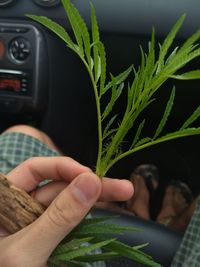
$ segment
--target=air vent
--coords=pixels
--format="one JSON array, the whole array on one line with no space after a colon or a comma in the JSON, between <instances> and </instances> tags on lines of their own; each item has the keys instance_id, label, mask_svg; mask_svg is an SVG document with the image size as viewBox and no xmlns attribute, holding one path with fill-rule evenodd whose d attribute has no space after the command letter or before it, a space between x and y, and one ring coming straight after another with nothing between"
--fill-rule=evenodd
<instances>
[{"instance_id":1,"label":"air vent","mask_svg":"<svg viewBox=\"0 0 200 267\"><path fill-rule=\"evenodd\" d=\"M0 7L6 6L12 3L13 2L15 1L13 0L0 0Z\"/></svg>"},{"instance_id":2,"label":"air vent","mask_svg":"<svg viewBox=\"0 0 200 267\"><path fill-rule=\"evenodd\" d=\"M33 0L35 4L36 3L38 5L45 7L52 7L58 5L60 2L60 0Z\"/></svg>"}]
</instances>

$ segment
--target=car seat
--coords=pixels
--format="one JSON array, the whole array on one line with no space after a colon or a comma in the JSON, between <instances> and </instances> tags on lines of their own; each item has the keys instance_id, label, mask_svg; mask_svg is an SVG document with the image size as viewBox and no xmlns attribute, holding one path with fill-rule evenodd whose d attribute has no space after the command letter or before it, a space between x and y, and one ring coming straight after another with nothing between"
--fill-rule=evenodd
<instances>
[{"instance_id":1,"label":"car seat","mask_svg":"<svg viewBox=\"0 0 200 267\"><path fill-rule=\"evenodd\" d=\"M162 266L166 267L170 266L173 258L181 242L182 238L182 234L163 225L160 225L152 221L148 221L135 216L130 215L126 214L118 213L103 209L94 208L91 213L93 217L108 216L116 216L110 221L123 225L136 227L143 230L141 231L132 233L128 232L118 236L119 240L127 244L132 246L141 244L146 243L150 244L144 248L144 251L152 256L155 261L159 262ZM124 258L117 258L106 263L106 267L138 267L143 265L139 264Z\"/></svg>"}]
</instances>

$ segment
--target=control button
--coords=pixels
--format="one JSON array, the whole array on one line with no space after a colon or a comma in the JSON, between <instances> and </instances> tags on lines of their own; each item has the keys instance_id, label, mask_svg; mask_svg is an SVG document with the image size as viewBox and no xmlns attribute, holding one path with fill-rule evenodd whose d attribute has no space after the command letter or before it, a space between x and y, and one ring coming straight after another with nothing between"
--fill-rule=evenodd
<instances>
[{"instance_id":1,"label":"control button","mask_svg":"<svg viewBox=\"0 0 200 267\"><path fill-rule=\"evenodd\" d=\"M26 28L18 27L19 28L15 28L15 32L18 33L25 33L30 29Z\"/></svg>"},{"instance_id":2,"label":"control button","mask_svg":"<svg viewBox=\"0 0 200 267\"><path fill-rule=\"evenodd\" d=\"M31 46L29 42L26 39L22 38L17 38L13 40L12 40L9 47L9 53L12 59L17 62L21 63L25 61L29 56L31 52Z\"/></svg>"},{"instance_id":3,"label":"control button","mask_svg":"<svg viewBox=\"0 0 200 267\"><path fill-rule=\"evenodd\" d=\"M55 6L60 3L60 0L33 0L35 4L36 3L38 5L45 7L51 7Z\"/></svg>"},{"instance_id":4,"label":"control button","mask_svg":"<svg viewBox=\"0 0 200 267\"><path fill-rule=\"evenodd\" d=\"M17 27L7 27L1 26L0 29L0 33L26 33L28 30L28 28L20 27L15 28Z\"/></svg>"}]
</instances>

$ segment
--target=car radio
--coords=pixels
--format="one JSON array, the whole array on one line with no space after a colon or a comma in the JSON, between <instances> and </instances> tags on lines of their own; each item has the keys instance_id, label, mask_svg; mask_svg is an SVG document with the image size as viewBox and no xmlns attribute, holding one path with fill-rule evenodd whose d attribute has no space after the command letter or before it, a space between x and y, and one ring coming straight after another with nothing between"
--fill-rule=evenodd
<instances>
[{"instance_id":1,"label":"car radio","mask_svg":"<svg viewBox=\"0 0 200 267\"><path fill-rule=\"evenodd\" d=\"M0 91L7 92L11 92L13 93L25 95L26 94L30 94L29 90L29 75L27 72L21 71L12 70L0 69Z\"/></svg>"},{"instance_id":2,"label":"car radio","mask_svg":"<svg viewBox=\"0 0 200 267\"><path fill-rule=\"evenodd\" d=\"M46 45L45 36L42 30L32 22L26 21L0 21L0 111L15 112L26 110L30 110L39 111L45 107L46 99L45 101L48 91L48 84L47 80L48 74L47 50Z\"/></svg>"}]
</instances>

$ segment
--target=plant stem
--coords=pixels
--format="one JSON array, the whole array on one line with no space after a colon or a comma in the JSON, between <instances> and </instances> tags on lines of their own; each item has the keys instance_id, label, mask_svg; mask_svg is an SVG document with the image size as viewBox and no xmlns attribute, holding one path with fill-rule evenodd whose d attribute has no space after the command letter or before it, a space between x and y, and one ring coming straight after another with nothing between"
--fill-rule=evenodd
<instances>
[{"instance_id":1,"label":"plant stem","mask_svg":"<svg viewBox=\"0 0 200 267\"><path fill-rule=\"evenodd\" d=\"M96 165L96 169L95 171L97 175L101 177L101 172L100 167L102 151L102 142L103 144L102 131L101 114L100 102L98 92L97 86L92 72L90 68L85 59L81 56L81 58L84 64L85 65L90 77L92 84L95 98L96 106L97 118L98 136L98 153Z\"/></svg>"}]
</instances>

